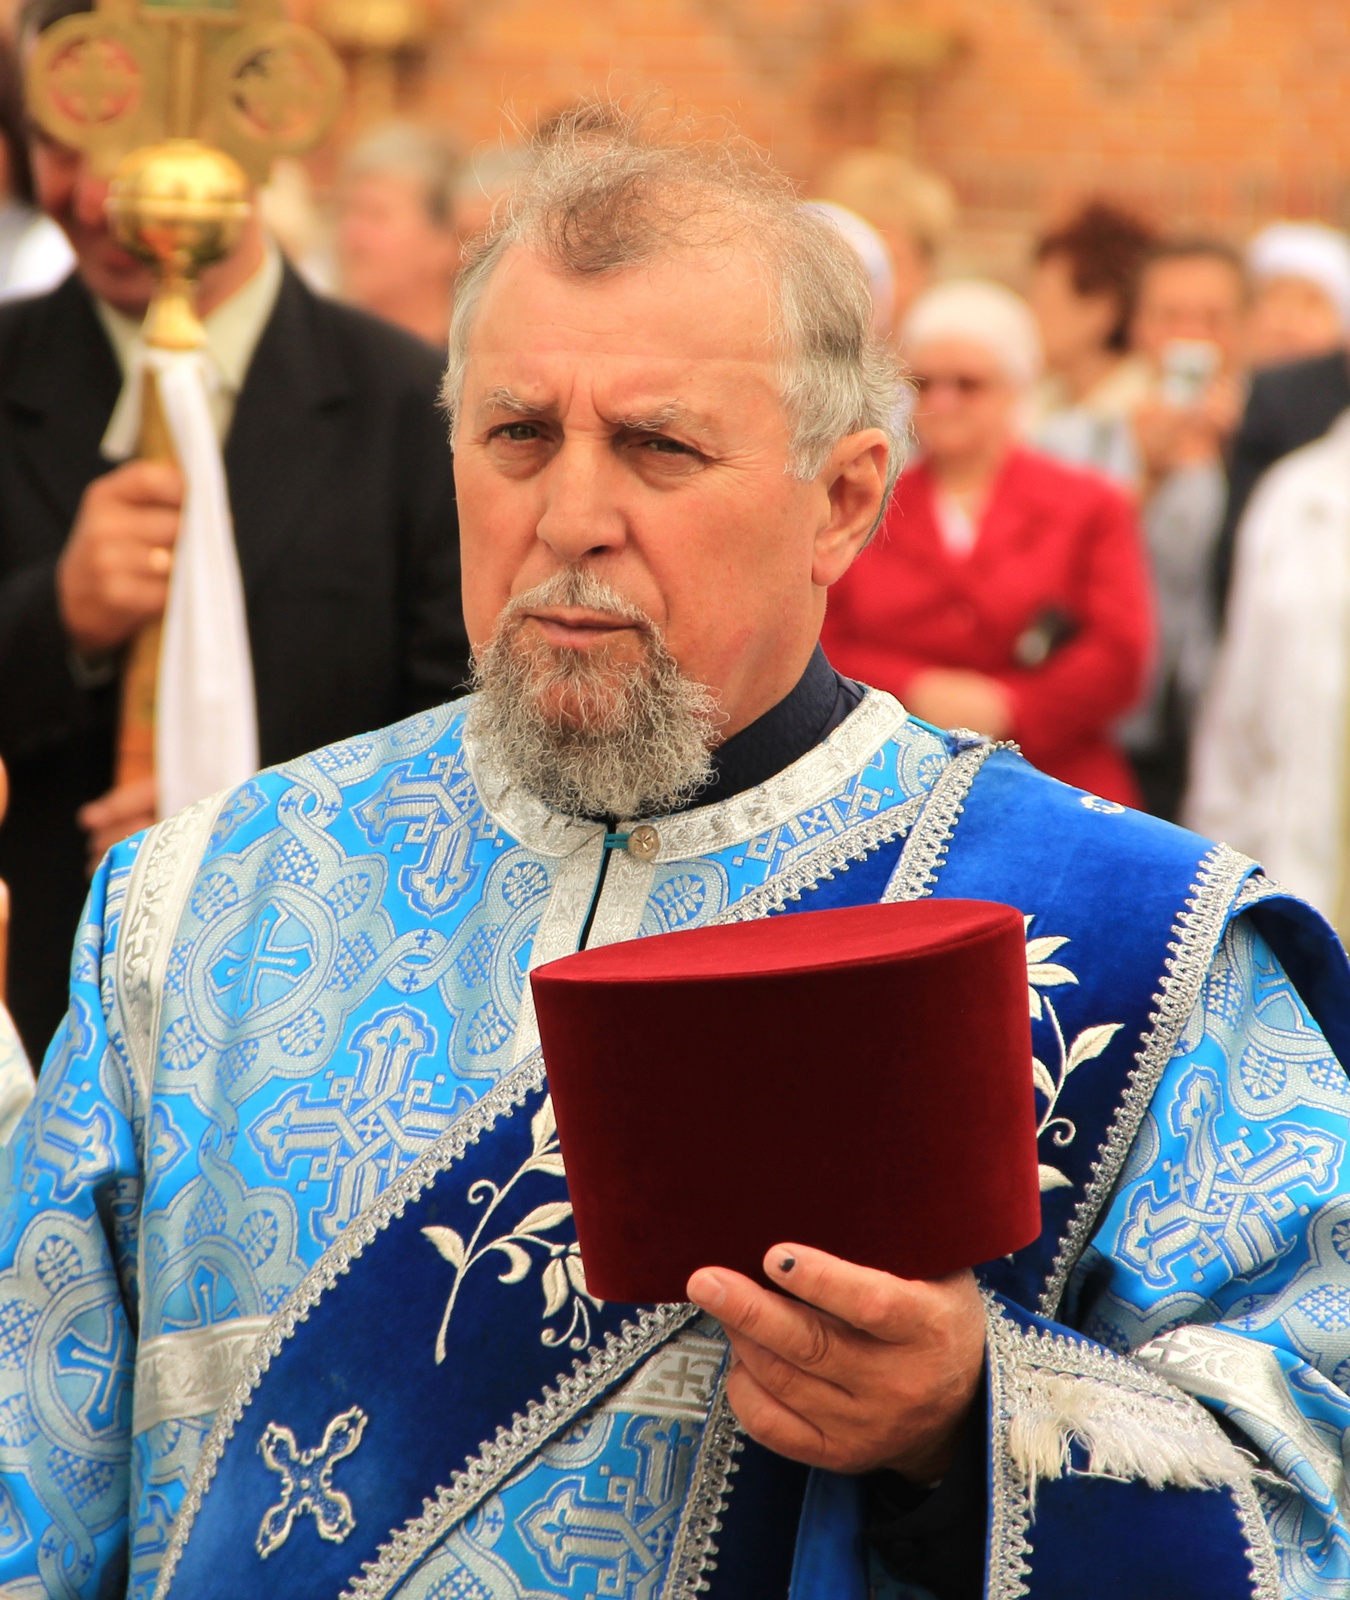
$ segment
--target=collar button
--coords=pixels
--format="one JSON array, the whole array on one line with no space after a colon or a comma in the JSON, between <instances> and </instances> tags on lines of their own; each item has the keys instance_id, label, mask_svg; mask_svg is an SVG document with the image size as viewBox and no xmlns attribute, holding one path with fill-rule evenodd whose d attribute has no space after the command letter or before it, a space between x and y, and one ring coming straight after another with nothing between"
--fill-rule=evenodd
<instances>
[{"instance_id":1,"label":"collar button","mask_svg":"<svg viewBox=\"0 0 1350 1600\"><path fill-rule=\"evenodd\" d=\"M639 824L630 831L628 838L627 849L630 855L640 861L649 862L654 860L660 850L660 838L656 829L648 824Z\"/></svg>"}]
</instances>

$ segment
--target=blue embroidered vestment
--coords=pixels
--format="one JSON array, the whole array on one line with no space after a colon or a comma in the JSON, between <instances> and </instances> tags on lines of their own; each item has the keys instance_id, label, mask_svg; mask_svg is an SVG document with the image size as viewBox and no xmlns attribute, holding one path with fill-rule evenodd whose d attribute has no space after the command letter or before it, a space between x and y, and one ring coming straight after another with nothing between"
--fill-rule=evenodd
<instances>
[{"instance_id":1,"label":"blue embroidered vestment","mask_svg":"<svg viewBox=\"0 0 1350 1600\"><path fill-rule=\"evenodd\" d=\"M983 1270L989 1308L989 1595L1072 1596L1089 1570L1097 1593L1340 1597L1350 1582L1345 1466L1350 1435L1350 1167L1345 1154L1350 1010L1340 947L1240 857L1039 777L1012 754L937 734L873 692L822 745L756 790L655 823L653 857L605 851L604 828L553 815L497 777L464 741L461 704L281 767L114 850L96 879L75 956L71 1010L5 1161L0 1250L0 1591L9 1596L320 1593L430 1598L736 1594L737 1572L794 1571L795 1600L865 1591L853 1483L799 1470L741 1444L724 1400L725 1341L689 1307L607 1307L586 1292L529 1001L528 968L574 948L589 916L593 944L738 918L929 893L1007 898L1025 911L1046 1228L1036 1246ZM848 1094L847 1063L822 1063L820 1094ZM1103 1547L1118 1551L1119 1584L1100 1566Z\"/></svg>"}]
</instances>

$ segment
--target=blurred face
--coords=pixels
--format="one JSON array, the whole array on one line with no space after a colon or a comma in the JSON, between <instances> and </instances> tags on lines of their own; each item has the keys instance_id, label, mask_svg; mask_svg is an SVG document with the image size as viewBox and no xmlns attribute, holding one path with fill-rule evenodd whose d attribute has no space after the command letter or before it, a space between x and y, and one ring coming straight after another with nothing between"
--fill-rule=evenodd
<instances>
[{"instance_id":1,"label":"blurred face","mask_svg":"<svg viewBox=\"0 0 1350 1600\"><path fill-rule=\"evenodd\" d=\"M1263 280L1256 290L1249 316L1248 349L1250 360L1257 365L1266 365L1329 353L1345 344L1346 338L1337 309L1324 290L1303 278L1280 276Z\"/></svg>"},{"instance_id":2,"label":"blurred face","mask_svg":"<svg viewBox=\"0 0 1350 1600\"><path fill-rule=\"evenodd\" d=\"M489 281L472 330L455 457L463 558L465 615L471 640L481 655L506 611L510 646L537 665L539 684L558 665L592 668L593 701L650 661L656 638L684 676L712 690L728 737L783 698L803 671L820 629L827 586L843 574L881 506L887 444L879 431L843 440L817 478L805 482L788 472L790 430L778 390L765 288L757 264L745 253L689 254L594 280L565 277L519 246L505 256ZM563 670L541 691L543 716L562 723L576 713L575 675ZM612 599L599 602L585 584L567 589L558 576L581 573L608 586Z\"/></svg>"},{"instance_id":3,"label":"blurred face","mask_svg":"<svg viewBox=\"0 0 1350 1600\"><path fill-rule=\"evenodd\" d=\"M1156 261L1144 273L1133 329L1133 340L1136 348L1158 366L1166 345L1177 340L1207 341L1219 349L1225 370L1238 364L1242 339L1245 302L1243 279L1233 265L1222 258L1198 255Z\"/></svg>"},{"instance_id":4,"label":"blurred face","mask_svg":"<svg viewBox=\"0 0 1350 1600\"><path fill-rule=\"evenodd\" d=\"M980 344L961 340L936 340L917 347L911 355L911 374L917 393L912 423L925 455L939 467L946 463L996 457L1012 443L1018 392L992 353Z\"/></svg>"},{"instance_id":5,"label":"blurred face","mask_svg":"<svg viewBox=\"0 0 1350 1600\"><path fill-rule=\"evenodd\" d=\"M1071 264L1064 254L1052 254L1036 265L1029 294L1030 303L1039 325L1047 365L1052 372L1072 366L1087 356L1105 351L1120 312L1116 297L1110 293L1080 294L1074 286Z\"/></svg>"},{"instance_id":6,"label":"blurred face","mask_svg":"<svg viewBox=\"0 0 1350 1600\"><path fill-rule=\"evenodd\" d=\"M913 303L928 286L932 275L932 264L928 255L911 233L894 228L879 228L892 258L895 288L893 304L888 318L891 329L898 327Z\"/></svg>"},{"instance_id":7,"label":"blurred face","mask_svg":"<svg viewBox=\"0 0 1350 1600\"><path fill-rule=\"evenodd\" d=\"M108 182L93 175L86 156L37 134L31 142L30 151L37 203L64 231L78 260L80 274L90 291L127 315L141 317L149 303L155 284L153 270L116 244L109 231L104 205L108 190Z\"/></svg>"},{"instance_id":8,"label":"blurred face","mask_svg":"<svg viewBox=\"0 0 1350 1600\"><path fill-rule=\"evenodd\" d=\"M345 187L338 205L337 246L345 293L357 304L388 314L396 314L400 301L432 292L443 292L448 313L451 289L459 261L459 241L452 228L437 226L428 214L421 184L414 178L396 173L378 173L357 178Z\"/></svg>"}]
</instances>

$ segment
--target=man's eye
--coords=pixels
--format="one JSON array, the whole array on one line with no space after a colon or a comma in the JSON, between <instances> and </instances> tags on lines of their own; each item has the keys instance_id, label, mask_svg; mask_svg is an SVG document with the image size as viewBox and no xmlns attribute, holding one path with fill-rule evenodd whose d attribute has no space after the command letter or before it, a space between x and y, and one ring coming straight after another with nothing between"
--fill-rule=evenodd
<instances>
[{"instance_id":1,"label":"man's eye","mask_svg":"<svg viewBox=\"0 0 1350 1600\"><path fill-rule=\"evenodd\" d=\"M658 453L689 455L694 453L689 447L675 440L665 436L654 436L641 440L642 447Z\"/></svg>"},{"instance_id":2,"label":"man's eye","mask_svg":"<svg viewBox=\"0 0 1350 1600\"><path fill-rule=\"evenodd\" d=\"M539 437L539 431L536 424L525 422L515 422L492 429L490 437L503 439L513 442L529 442Z\"/></svg>"}]
</instances>

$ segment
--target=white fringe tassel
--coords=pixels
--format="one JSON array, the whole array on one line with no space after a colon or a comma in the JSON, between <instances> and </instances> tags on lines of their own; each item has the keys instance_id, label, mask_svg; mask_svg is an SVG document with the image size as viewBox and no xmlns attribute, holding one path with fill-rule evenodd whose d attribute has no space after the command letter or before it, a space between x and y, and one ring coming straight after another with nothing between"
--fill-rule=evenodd
<instances>
[{"instance_id":1,"label":"white fringe tassel","mask_svg":"<svg viewBox=\"0 0 1350 1600\"><path fill-rule=\"evenodd\" d=\"M1121 1392L1091 1379L1039 1374L1022 1388L1010 1422L1009 1449L1028 1484L1033 1506L1038 1482L1062 1477L1069 1468L1071 1444L1076 1442L1088 1452L1088 1475L1143 1481L1152 1487L1207 1488L1232 1487L1250 1480L1251 1462L1213 1425L1201 1428L1185 1406L1145 1395L1131 1394L1123 1406Z\"/></svg>"}]
</instances>

